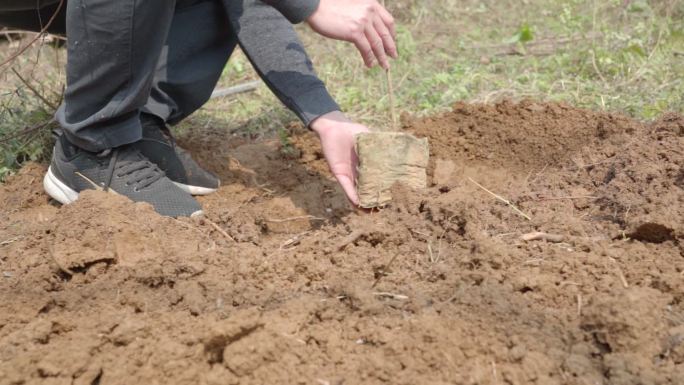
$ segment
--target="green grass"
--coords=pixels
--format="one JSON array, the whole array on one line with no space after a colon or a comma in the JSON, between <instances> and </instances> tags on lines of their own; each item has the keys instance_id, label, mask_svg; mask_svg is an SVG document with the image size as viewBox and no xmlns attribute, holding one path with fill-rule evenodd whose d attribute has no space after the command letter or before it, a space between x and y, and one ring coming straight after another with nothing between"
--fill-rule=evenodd
<instances>
[{"instance_id":1,"label":"green grass","mask_svg":"<svg viewBox=\"0 0 684 385\"><path fill-rule=\"evenodd\" d=\"M393 63L392 73L397 109L419 116L448 110L455 101L493 102L506 98L516 99L527 98L567 102L578 107L621 112L639 119L651 119L667 111L684 112L684 0L574 0L562 1L540 0L440 0L401 0L387 2L397 19L400 58ZM324 39L316 35L305 26L298 26L299 30L320 76L343 109L353 118L374 128L386 129L390 126L385 74L380 69L366 70L354 48L348 44ZM281 106L264 85L255 92L212 101L178 128L209 125L248 133L251 137L271 136L283 138L282 126L296 118ZM257 78L244 55L237 52L225 70L219 86L224 87ZM17 147L6 148L2 145L3 172L17 167L23 159L39 158L46 153L37 146L16 159ZM0 103L14 111L14 116L35 114L40 105L27 94L21 104ZM24 126L19 119L0 121L0 136Z\"/></svg>"}]
</instances>

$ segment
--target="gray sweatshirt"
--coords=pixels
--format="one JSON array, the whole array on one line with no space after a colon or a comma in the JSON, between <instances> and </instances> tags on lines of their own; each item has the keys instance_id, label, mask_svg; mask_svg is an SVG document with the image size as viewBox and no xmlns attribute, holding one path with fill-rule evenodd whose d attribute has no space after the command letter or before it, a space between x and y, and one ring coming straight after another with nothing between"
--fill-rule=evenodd
<instances>
[{"instance_id":1,"label":"gray sweatshirt","mask_svg":"<svg viewBox=\"0 0 684 385\"><path fill-rule=\"evenodd\" d=\"M340 109L327 90L323 82L317 77L312 63L292 26L268 5L260 0L223 0L228 12L230 22L238 38L239 43L258 73L275 95L308 126L317 116ZM273 1L277 5L298 3L302 8L281 7L277 9L291 21L299 21L308 17L318 4L318 0Z\"/></svg>"}]
</instances>

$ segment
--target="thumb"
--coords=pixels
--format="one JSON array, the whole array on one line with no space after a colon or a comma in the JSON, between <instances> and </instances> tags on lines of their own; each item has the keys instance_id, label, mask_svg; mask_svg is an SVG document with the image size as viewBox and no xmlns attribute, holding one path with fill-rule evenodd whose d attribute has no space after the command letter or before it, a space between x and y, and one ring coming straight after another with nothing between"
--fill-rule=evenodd
<instances>
[{"instance_id":1,"label":"thumb","mask_svg":"<svg viewBox=\"0 0 684 385\"><path fill-rule=\"evenodd\" d=\"M343 189L349 200L356 206L358 206L359 202L358 194L357 194L354 182L350 176L345 174L334 174L338 182Z\"/></svg>"}]
</instances>

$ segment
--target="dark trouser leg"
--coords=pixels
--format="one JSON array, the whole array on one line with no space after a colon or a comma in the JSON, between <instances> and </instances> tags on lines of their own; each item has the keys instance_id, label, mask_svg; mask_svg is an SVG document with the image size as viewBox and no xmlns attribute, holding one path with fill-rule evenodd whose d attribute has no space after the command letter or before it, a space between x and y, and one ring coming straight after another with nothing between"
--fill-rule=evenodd
<instances>
[{"instance_id":1,"label":"dark trouser leg","mask_svg":"<svg viewBox=\"0 0 684 385\"><path fill-rule=\"evenodd\" d=\"M230 29L225 9L220 1L212 0L179 0L167 39L159 60L150 97L143 109L144 111L158 116L171 124L177 123L202 106L209 98L227 62L237 43L236 37Z\"/></svg>"},{"instance_id":2,"label":"dark trouser leg","mask_svg":"<svg viewBox=\"0 0 684 385\"><path fill-rule=\"evenodd\" d=\"M89 151L97 151L133 142L141 139L140 110L148 101L158 60L167 37L174 13L175 0L69 0L67 7L67 32L68 40L67 85L64 102L57 112L56 117L71 142Z\"/></svg>"},{"instance_id":3,"label":"dark trouser leg","mask_svg":"<svg viewBox=\"0 0 684 385\"><path fill-rule=\"evenodd\" d=\"M47 32L59 35L64 35L66 31L66 0L60 9L59 3L50 5L43 7L38 10L16 11L12 11L0 12L0 26L15 29L31 31L37 32L41 31L54 14L55 18L48 28Z\"/></svg>"}]
</instances>

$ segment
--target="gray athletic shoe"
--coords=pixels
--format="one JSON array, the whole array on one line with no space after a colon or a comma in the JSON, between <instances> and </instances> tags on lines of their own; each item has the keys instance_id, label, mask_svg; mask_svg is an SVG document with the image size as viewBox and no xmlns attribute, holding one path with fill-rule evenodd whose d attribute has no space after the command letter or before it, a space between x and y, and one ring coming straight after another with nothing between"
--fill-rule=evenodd
<instances>
[{"instance_id":1,"label":"gray athletic shoe","mask_svg":"<svg viewBox=\"0 0 684 385\"><path fill-rule=\"evenodd\" d=\"M52 198L64 204L72 203L77 199L80 191L91 189L107 191L125 196L136 202L146 202L151 204L159 214L174 217L202 215L201 206L193 197L174 184L158 167L147 159L137 150L130 145L123 146L98 153L87 152L71 144L63 134L56 141L51 163L43 182L45 190Z\"/></svg>"},{"instance_id":2,"label":"gray athletic shoe","mask_svg":"<svg viewBox=\"0 0 684 385\"><path fill-rule=\"evenodd\" d=\"M177 145L169 129L163 120L153 115L142 113L141 118L143 139L131 145L159 167L176 185L193 195L206 195L216 191L220 185L218 177L202 168L188 153Z\"/></svg>"}]
</instances>

